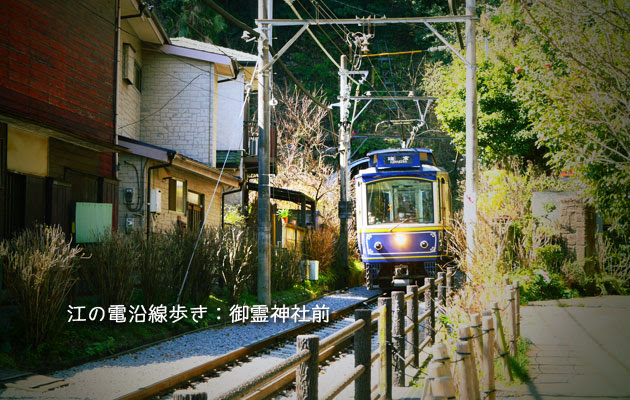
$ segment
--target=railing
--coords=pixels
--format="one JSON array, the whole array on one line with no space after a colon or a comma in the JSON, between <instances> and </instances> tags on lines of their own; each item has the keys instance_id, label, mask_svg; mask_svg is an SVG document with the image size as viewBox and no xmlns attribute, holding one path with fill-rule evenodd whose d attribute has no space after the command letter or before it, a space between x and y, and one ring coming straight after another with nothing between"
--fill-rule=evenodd
<instances>
[{"instance_id":1,"label":"railing","mask_svg":"<svg viewBox=\"0 0 630 400\"><path fill-rule=\"evenodd\" d=\"M504 289L506 296L505 306L501 309L498 302L494 302L491 309L471 316L471 324L458 327L458 339L456 345L456 349L452 362L448 353L447 346L442 343L433 346L432 359L427 368L422 398L453 398L457 394L459 399L470 400L477 399L494 400L496 396L495 389L495 348L498 352L498 359L502 360L504 375L511 383L513 379L510 358L516 357L518 349L518 340L520 336L520 290L518 280L511 284L506 277ZM451 365L456 366L458 382L454 382ZM507 327L503 325L503 317L507 317ZM477 370L477 363L481 368L481 374ZM505 327L509 333L508 343Z\"/></svg>"},{"instance_id":2,"label":"railing","mask_svg":"<svg viewBox=\"0 0 630 400\"><path fill-rule=\"evenodd\" d=\"M420 352L435 340L436 303L443 308L452 288L452 280L455 270L449 267L446 273L440 272L437 279L425 278L424 286L408 285L405 292L399 291L392 292L391 297L379 297L377 309L373 311L362 309L355 311L355 322L339 330L321 341L317 335L302 335L297 337L297 350L295 355L229 392L217 397L222 400L244 398L282 378L295 368L296 373L296 391L298 400L333 399L352 383L355 383L355 399L369 400L375 398L392 399L392 385L405 386L405 369L410 363L419 368ZM335 346L352 337L354 342L355 369L326 393L318 395L319 361L325 353L332 351ZM371 327L375 322L378 327L379 345L377 351L371 352ZM380 372L378 385L372 387L371 380L372 365L380 359L379 368ZM427 311L419 315L420 294L423 294ZM420 339L420 325L424 323L423 336ZM406 357L406 342L410 344L409 353ZM405 325L405 319L412 322Z\"/></svg>"}]
</instances>

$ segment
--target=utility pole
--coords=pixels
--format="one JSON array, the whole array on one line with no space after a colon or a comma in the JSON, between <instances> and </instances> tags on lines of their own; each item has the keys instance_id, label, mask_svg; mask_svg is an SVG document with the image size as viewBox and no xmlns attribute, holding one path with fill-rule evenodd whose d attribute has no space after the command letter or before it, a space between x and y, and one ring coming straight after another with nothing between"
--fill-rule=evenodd
<instances>
[{"instance_id":1,"label":"utility pole","mask_svg":"<svg viewBox=\"0 0 630 400\"><path fill-rule=\"evenodd\" d=\"M466 118L466 162L465 166L466 172L464 203L464 220L466 227L467 253L467 260L470 265L475 248L474 238L475 226L477 219L477 177L478 173L477 124L477 92L476 49L476 20L472 18L465 21L466 39L466 104L465 108ZM466 15L476 17L475 0L466 0Z\"/></svg>"},{"instance_id":2,"label":"utility pole","mask_svg":"<svg viewBox=\"0 0 630 400\"><path fill-rule=\"evenodd\" d=\"M342 54L339 73L340 77L340 118L339 141L339 176L340 190L339 213L340 223L339 252L340 262L339 266L341 273L339 277L339 286L346 286L348 274L348 219L350 216L351 208L349 204L348 176L349 134L348 118L349 114L349 98L350 92L348 82L348 72L346 68L347 60L346 56Z\"/></svg>"},{"instance_id":3,"label":"utility pole","mask_svg":"<svg viewBox=\"0 0 630 400\"><path fill-rule=\"evenodd\" d=\"M270 128L270 100L269 91L271 68L263 68L269 61L269 46L270 24L256 22L260 35L258 41L258 130L259 134L258 147L258 230L257 234L258 242L258 265L257 296L260 304L271 305L271 294L270 289L271 285L270 274L271 265L270 188L269 184L270 164L269 156ZM272 0L258 0L258 18L263 20L269 18Z\"/></svg>"}]
</instances>

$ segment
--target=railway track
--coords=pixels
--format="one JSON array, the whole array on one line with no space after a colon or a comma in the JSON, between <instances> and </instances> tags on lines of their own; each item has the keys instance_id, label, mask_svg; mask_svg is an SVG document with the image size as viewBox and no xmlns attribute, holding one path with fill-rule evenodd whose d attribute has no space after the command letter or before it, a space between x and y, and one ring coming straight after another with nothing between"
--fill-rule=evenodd
<instances>
[{"instance_id":1,"label":"railway track","mask_svg":"<svg viewBox=\"0 0 630 400\"><path fill-rule=\"evenodd\" d=\"M166 399L171 398L174 391L181 388L197 388L217 395L236 386L243 380L254 375L295 354L295 340L298 335L308 333L316 334L323 338L348 325L354 321L352 314L356 308L375 308L377 296L331 313L329 318L330 322L325 324L312 322L301 325L250 345L239 348L203 364L179 373L119 397L118 400L129 400L155 398ZM291 384L294 378L294 370L251 396L256 399L266 398L281 390ZM347 339L320 356L321 363L348 346L352 342Z\"/></svg>"}]
</instances>

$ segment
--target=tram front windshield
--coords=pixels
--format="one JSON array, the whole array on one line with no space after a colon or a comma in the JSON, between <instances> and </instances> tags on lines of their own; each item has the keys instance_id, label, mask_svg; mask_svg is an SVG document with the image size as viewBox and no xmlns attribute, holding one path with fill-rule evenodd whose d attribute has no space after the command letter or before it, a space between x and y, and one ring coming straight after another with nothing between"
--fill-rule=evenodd
<instances>
[{"instance_id":1,"label":"tram front windshield","mask_svg":"<svg viewBox=\"0 0 630 400\"><path fill-rule=\"evenodd\" d=\"M433 188L432 182L413 179L391 179L367 184L367 211L368 225L373 225L391 223L434 223Z\"/></svg>"}]
</instances>

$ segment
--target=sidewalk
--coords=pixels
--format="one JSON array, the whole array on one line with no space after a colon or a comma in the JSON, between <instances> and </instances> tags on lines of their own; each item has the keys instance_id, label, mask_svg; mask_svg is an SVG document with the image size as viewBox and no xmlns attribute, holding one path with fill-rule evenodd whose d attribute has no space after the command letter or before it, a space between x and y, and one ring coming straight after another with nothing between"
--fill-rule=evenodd
<instances>
[{"instance_id":1,"label":"sidewalk","mask_svg":"<svg viewBox=\"0 0 630 400\"><path fill-rule=\"evenodd\" d=\"M599 297L535 302L521 309L521 335L533 342L529 354L530 363L529 370L532 381L522 387L500 388L496 398L543 399L630 399L630 296Z\"/></svg>"}]
</instances>

